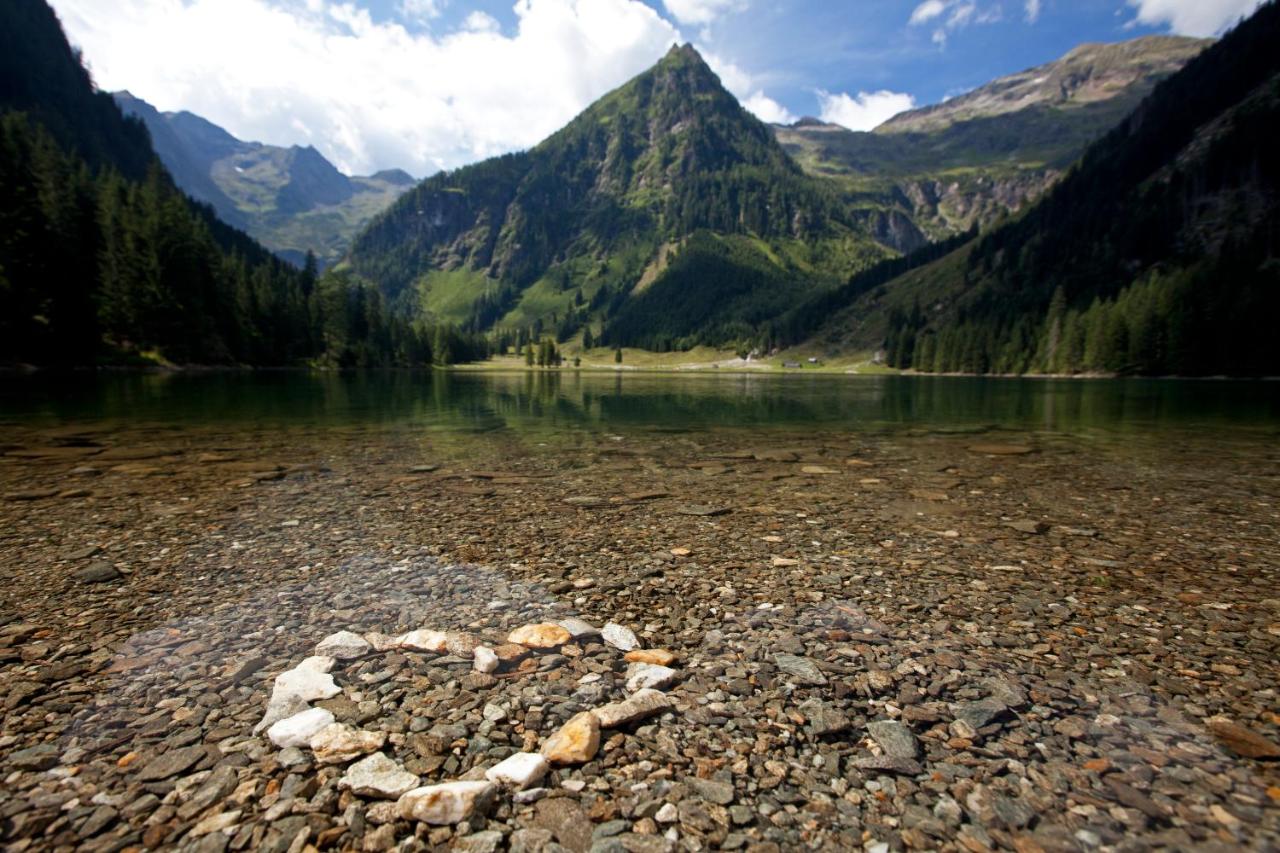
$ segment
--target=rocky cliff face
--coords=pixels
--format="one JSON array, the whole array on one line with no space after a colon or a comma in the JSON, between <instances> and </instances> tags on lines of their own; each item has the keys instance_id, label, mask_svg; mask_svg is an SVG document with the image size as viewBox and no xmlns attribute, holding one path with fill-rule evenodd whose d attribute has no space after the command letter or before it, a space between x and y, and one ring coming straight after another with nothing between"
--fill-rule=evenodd
<instances>
[{"instance_id":1,"label":"rocky cliff face","mask_svg":"<svg viewBox=\"0 0 1280 853\"><path fill-rule=\"evenodd\" d=\"M369 177L345 176L313 147L281 147L239 140L220 127L189 112L164 113L126 91L113 96L123 111L142 120L150 133L157 153L180 187L191 196L213 206L222 220L246 231L281 256L300 264L308 251L314 252L323 265L333 264L346 252L355 233L375 214L381 211L412 184L412 178L399 170L388 170Z\"/></svg>"},{"instance_id":2,"label":"rocky cliff face","mask_svg":"<svg viewBox=\"0 0 1280 853\"><path fill-rule=\"evenodd\" d=\"M786 150L810 173L835 179L851 193L909 217L918 230L933 240L991 223L1039 198L1090 143L1122 120L1155 86L1202 50L1209 41L1170 37L1147 37L1117 44L1083 45L1056 61L1008 76L943 103L900 114L870 133L855 132L811 118L774 130Z\"/></svg>"}]
</instances>

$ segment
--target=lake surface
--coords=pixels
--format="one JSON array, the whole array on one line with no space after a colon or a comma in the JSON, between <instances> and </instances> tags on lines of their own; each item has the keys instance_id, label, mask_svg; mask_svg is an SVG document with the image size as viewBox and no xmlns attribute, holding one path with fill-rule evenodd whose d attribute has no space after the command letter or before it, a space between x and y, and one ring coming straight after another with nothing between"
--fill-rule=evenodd
<instances>
[{"instance_id":1,"label":"lake surface","mask_svg":"<svg viewBox=\"0 0 1280 853\"><path fill-rule=\"evenodd\" d=\"M7 377L0 383L0 682L9 687L0 761L38 744L77 769L52 785L84 804L70 809L41 782L13 786L39 820L95 827L98 792L142 796L137 780L159 761L204 774L224 749L248 757L234 766L254 794L232 813L248 833L281 817L273 796L301 779L325 780L282 838L320 820L348 838L333 771L288 760L255 732L275 680L340 629L392 638L417 629L472 632L491 647L504 647L514 628L575 617L598 627L613 621L674 658L673 711L601 737L603 760L557 769L547 780L589 843L593 825L633 807L640 782L693 818L677 824L713 850L735 832L791 848L861 849L868 837L925 850L978 830L971 847L1007 849L1031 828L1047 849L1071 849L1073 837L1177 849L1274 847L1280 831L1271 766L1243 761L1206 722L1223 715L1273 741L1280 577L1280 383L558 373L237 373ZM337 662L333 714L388 737L386 754L426 785L456 780L519 750L539 749L577 711L625 700L632 671L619 650L588 637L486 675L464 657L392 652ZM938 823L927 837L904 825L923 792L950 798L957 821L1000 801L1005 829ZM549 818L534 806L502 805L513 826ZM140 839L154 801L120 818ZM625 822L638 838L661 828L646 819ZM452 724L448 737L420 737L441 721ZM716 803L694 796L710 774ZM443 749L465 731L466 749ZM729 820L729 799L748 822Z\"/></svg>"},{"instance_id":2,"label":"lake surface","mask_svg":"<svg viewBox=\"0 0 1280 853\"><path fill-rule=\"evenodd\" d=\"M28 426L62 423L210 425L257 424L360 425L466 433L541 431L562 432L695 431L705 429L810 430L814 433L993 429L1141 438L1158 435L1230 433L1266 438L1280 434L1280 383L1243 381L1061 380L936 377L857 377L785 375L703 375L561 373L422 372L145 374L11 377L0 382L0 419Z\"/></svg>"}]
</instances>

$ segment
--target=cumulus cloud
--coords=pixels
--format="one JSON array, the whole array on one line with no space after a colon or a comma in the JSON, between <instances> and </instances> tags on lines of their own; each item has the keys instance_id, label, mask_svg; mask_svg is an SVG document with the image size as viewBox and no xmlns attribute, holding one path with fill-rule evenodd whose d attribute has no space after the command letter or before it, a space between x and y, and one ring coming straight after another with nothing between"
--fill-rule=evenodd
<instances>
[{"instance_id":1,"label":"cumulus cloud","mask_svg":"<svg viewBox=\"0 0 1280 853\"><path fill-rule=\"evenodd\" d=\"M1134 7L1137 11L1135 22L1152 26L1167 26L1172 32L1182 35L1202 37L1217 35L1253 12L1264 0L1127 0L1129 6Z\"/></svg>"},{"instance_id":2,"label":"cumulus cloud","mask_svg":"<svg viewBox=\"0 0 1280 853\"><path fill-rule=\"evenodd\" d=\"M739 66L699 44L699 51L725 87L737 98L743 106L765 122L787 124L794 122L797 118L781 104L766 94L762 83L753 75Z\"/></svg>"},{"instance_id":3,"label":"cumulus cloud","mask_svg":"<svg viewBox=\"0 0 1280 853\"><path fill-rule=\"evenodd\" d=\"M688 25L707 25L723 15L743 10L747 7L749 0L662 0L666 10L680 23Z\"/></svg>"},{"instance_id":4,"label":"cumulus cloud","mask_svg":"<svg viewBox=\"0 0 1280 853\"><path fill-rule=\"evenodd\" d=\"M870 131L899 113L912 109L917 105L912 95L884 90L873 92L859 92L856 97L845 93L832 93L819 90L820 118L824 121L841 125L854 131Z\"/></svg>"},{"instance_id":5,"label":"cumulus cloud","mask_svg":"<svg viewBox=\"0 0 1280 853\"><path fill-rule=\"evenodd\" d=\"M53 0L72 41L83 48L99 87L110 90L127 88L163 110L187 109L210 119L240 138L283 144L313 144L342 169L356 174L396 166L421 175L535 144L560 127L593 100L653 64L680 36L675 28L639 0L517 0L516 27L504 36L491 16L472 14L461 28L445 33L412 33L396 21L376 21L352 3L329 0L99 0ZM443 3L403 2L423 13Z\"/></svg>"}]
</instances>

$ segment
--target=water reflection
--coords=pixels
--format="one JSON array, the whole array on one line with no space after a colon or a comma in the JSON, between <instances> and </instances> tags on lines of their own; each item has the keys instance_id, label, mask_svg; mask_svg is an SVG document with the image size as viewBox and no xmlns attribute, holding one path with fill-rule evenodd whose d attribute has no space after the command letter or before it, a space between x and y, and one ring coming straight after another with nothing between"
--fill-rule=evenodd
<instances>
[{"instance_id":1,"label":"water reflection","mask_svg":"<svg viewBox=\"0 0 1280 853\"><path fill-rule=\"evenodd\" d=\"M9 423L78 422L149 424L234 423L395 426L476 434L501 430L678 431L728 427L829 431L937 430L960 431L993 428L1079 433L1242 428L1274 433L1280 423L1280 384L1260 382L1188 382L1137 380L1092 381L931 377L867 377L747 375L681 375L576 373L470 373L390 371L351 373L284 372L10 377L0 382L0 409Z\"/></svg>"}]
</instances>

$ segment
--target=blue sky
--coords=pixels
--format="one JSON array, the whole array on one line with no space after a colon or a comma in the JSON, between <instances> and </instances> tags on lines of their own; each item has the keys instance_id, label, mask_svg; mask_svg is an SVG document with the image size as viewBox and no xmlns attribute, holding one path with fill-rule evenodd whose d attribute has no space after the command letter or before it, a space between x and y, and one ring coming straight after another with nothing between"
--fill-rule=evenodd
<instances>
[{"instance_id":1,"label":"blue sky","mask_svg":"<svg viewBox=\"0 0 1280 853\"><path fill-rule=\"evenodd\" d=\"M165 110L191 109L242 137L277 144L311 144L351 174L399 166L418 176L535 144L599 96L652 64L675 41L693 42L748 109L773 122L814 114L856 129L869 129L905 107L934 103L1006 74L1056 58L1082 42L1122 40L1156 32L1211 36L1256 7L1259 0L660 0L91 0L51 0L74 43L81 47L100 87L129 90Z\"/></svg>"}]
</instances>

